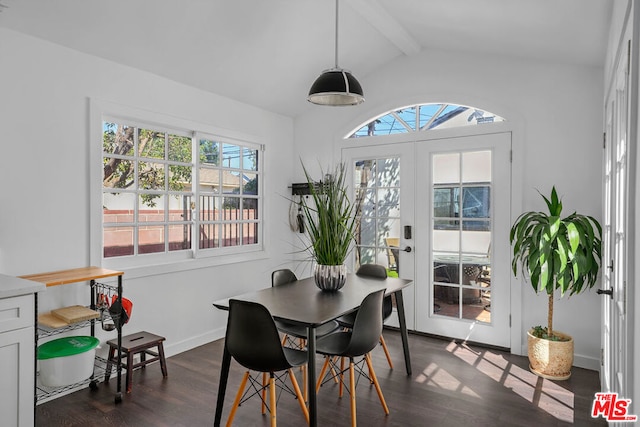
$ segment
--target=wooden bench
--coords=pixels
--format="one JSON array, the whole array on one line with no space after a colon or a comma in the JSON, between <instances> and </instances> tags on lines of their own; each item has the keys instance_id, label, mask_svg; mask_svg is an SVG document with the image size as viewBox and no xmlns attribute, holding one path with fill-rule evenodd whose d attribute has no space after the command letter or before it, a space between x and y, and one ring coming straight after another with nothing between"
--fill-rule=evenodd
<instances>
[{"instance_id":1,"label":"wooden bench","mask_svg":"<svg viewBox=\"0 0 640 427\"><path fill-rule=\"evenodd\" d=\"M122 358L127 360L121 363L126 370L126 392L130 394L132 386L132 373L135 368L140 367L144 369L147 364L157 361L160 362L163 377L167 377L167 371L163 345L165 338L145 331L143 331L122 337L121 342ZM117 339L113 339L106 342L110 346L105 375L105 383L109 380L113 364L118 364L117 356L118 344ZM140 361L136 363L133 362L134 355L140 354ZM153 356L147 360L147 355ZM154 347L157 351L151 351Z\"/></svg>"}]
</instances>

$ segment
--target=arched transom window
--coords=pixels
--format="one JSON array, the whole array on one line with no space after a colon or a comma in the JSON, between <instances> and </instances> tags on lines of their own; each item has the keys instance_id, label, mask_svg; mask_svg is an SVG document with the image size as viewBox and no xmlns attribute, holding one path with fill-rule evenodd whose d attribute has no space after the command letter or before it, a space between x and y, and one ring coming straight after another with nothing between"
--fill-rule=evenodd
<instances>
[{"instance_id":1,"label":"arched transom window","mask_svg":"<svg viewBox=\"0 0 640 427\"><path fill-rule=\"evenodd\" d=\"M427 103L405 107L387 112L375 117L348 134L345 138L354 138L366 136L374 136L423 131L429 130L469 126L504 121L504 118L493 113L474 107L444 103Z\"/></svg>"}]
</instances>

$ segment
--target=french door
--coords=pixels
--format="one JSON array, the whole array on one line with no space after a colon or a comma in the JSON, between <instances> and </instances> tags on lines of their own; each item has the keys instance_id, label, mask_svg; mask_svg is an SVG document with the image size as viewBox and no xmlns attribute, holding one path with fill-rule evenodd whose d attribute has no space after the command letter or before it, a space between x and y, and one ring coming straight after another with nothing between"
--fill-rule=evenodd
<instances>
[{"instance_id":1,"label":"french door","mask_svg":"<svg viewBox=\"0 0 640 427\"><path fill-rule=\"evenodd\" d=\"M627 235L629 206L627 202L629 197L628 189L629 149L628 142L629 92L628 53L621 54L605 109L604 199L603 244L602 269L601 270L603 299L602 304L603 325L602 330L602 356L601 379L603 392L616 392L622 397L629 397L629 352L628 343L633 342L628 325L627 305L628 297L627 279L628 275L627 265L629 257ZM629 38L625 38L626 42L625 50L629 49Z\"/></svg>"},{"instance_id":2,"label":"french door","mask_svg":"<svg viewBox=\"0 0 640 427\"><path fill-rule=\"evenodd\" d=\"M357 247L355 253L355 266L368 263L376 263L386 266L389 275L414 280L415 275L414 258L412 253L414 245L413 229L414 217L414 148L412 143L397 143L393 144L344 149L342 153L343 159L347 163L353 190L352 195L358 207L359 226L357 232ZM403 290L407 329L415 330L414 299L415 284ZM391 316L387 321L394 326L398 326L397 316Z\"/></svg>"},{"instance_id":3,"label":"french door","mask_svg":"<svg viewBox=\"0 0 640 427\"><path fill-rule=\"evenodd\" d=\"M510 133L500 133L342 149L342 155L352 171L353 195L359 206L360 224L356 262L374 262L385 265L391 275L414 280L414 285L404 293L408 327L418 331L505 347L510 347L509 245L508 241L510 202Z\"/></svg>"},{"instance_id":4,"label":"french door","mask_svg":"<svg viewBox=\"0 0 640 427\"><path fill-rule=\"evenodd\" d=\"M416 312L416 326L418 330L434 334L510 348L510 332L509 245L508 240L510 213L510 159L511 133L500 133L447 139L417 144L416 158L425 166L418 169L416 177L416 223L418 243L422 249L416 252L417 276L421 278L416 288L416 301L420 302Z\"/></svg>"}]
</instances>

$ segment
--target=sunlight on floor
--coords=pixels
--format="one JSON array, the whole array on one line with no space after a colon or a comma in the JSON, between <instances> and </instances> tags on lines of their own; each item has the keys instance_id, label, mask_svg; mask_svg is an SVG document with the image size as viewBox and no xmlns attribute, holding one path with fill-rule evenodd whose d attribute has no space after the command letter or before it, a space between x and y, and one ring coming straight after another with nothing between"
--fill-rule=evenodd
<instances>
[{"instance_id":1,"label":"sunlight on floor","mask_svg":"<svg viewBox=\"0 0 640 427\"><path fill-rule=\"evenodd\" d=\"M574 394L549 380L544 379L507 361L500 355L486 349L474 350L464 345L453 342L446 348L450 353L472 366L478 371L516 393L524 399L558 419L562 421L572 423L574 419ZM455 373L451 373L441 368L435 363L430 363L417 377L415 381L446 390L454 391L482 399L480 395L473 390L473 384L466 385L456 378Z\"/></svg>"},{"instance_id":2,"label":"sunlight on floor","mask_svg":"<svg viewBox=\"0 0 640 427\"><path fill-rule=\"evenodd\" d=\"M455 378L455 376L440 368L436 364L432 363L416 378L416 381L422 383L427 382L427 384L432 385L447 390L459 392L474 397L481 398L478 394Z\"/></svg>"}]
</instances>

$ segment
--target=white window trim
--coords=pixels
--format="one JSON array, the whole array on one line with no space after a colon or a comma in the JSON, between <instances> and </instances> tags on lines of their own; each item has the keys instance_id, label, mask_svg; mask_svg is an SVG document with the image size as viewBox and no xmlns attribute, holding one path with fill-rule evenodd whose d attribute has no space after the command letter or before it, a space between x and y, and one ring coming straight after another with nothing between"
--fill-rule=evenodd
<instances>
[{"instance_id":1,"label":"white window trim","mask_svg":"<svg viewBox=\"0 0 640 427\"><path fill-rule=\"evenodd\" d=\"M91 265L126 271L128 278L141 277L248 261L268 258L268 229L265 225L264 216L267 209L267 201L265 189L265 150L258 137L194 122L190 120L98 99L90 99L89 112L89 189L90 195L89 218L89 260ZM255 148L260 151L258 168L260 172L259 191L261 206L259 220L261 224L261 244L254 246L219 248L215 250L199 250L194 239L192 250L170 253L141 255L126 257L103 258L102 191L102 155L103 122L105 118L122 120L132 123L140 122L147 126L156 124L158 129L170 128L193 134L195 139L201 136L214 137L218 140ZM194 172L197 176L197 156L194 162Z\"/></svg>"},{"instance_id":2,"label":"white window trim","mask_svg":"<svg viewBox=\"0 0 640 427\"><path fill-rule=\"evenodd\" d=\"M507 121L505 118L492 112L469 105L457 103L441 102L425 102L406 105L392 108L374 116L366 120L356 127L352 129L341 138L345 140L351 139L387 137L393 135L397 135L428 132L435 130L440 131L444 129L464 129L470 127L475 129L479 122L469 126L457 126L434 129L429 129L425 126L439 118L443 110L450 106L461 107L482 111L490 114L500 119L492 123L501 123ZM394 132L387 134L376 134L371 136L363 135L352 138L353 135L365 126L372 122L388 115L392 114L405 129L405 132ZM420 108L439 104L440 110L431 119L426 125L420 126ZM410 126L404 119L397 114L398 111L411 108L415 108L415 127Z\"/></svg>"}]
</instances>

